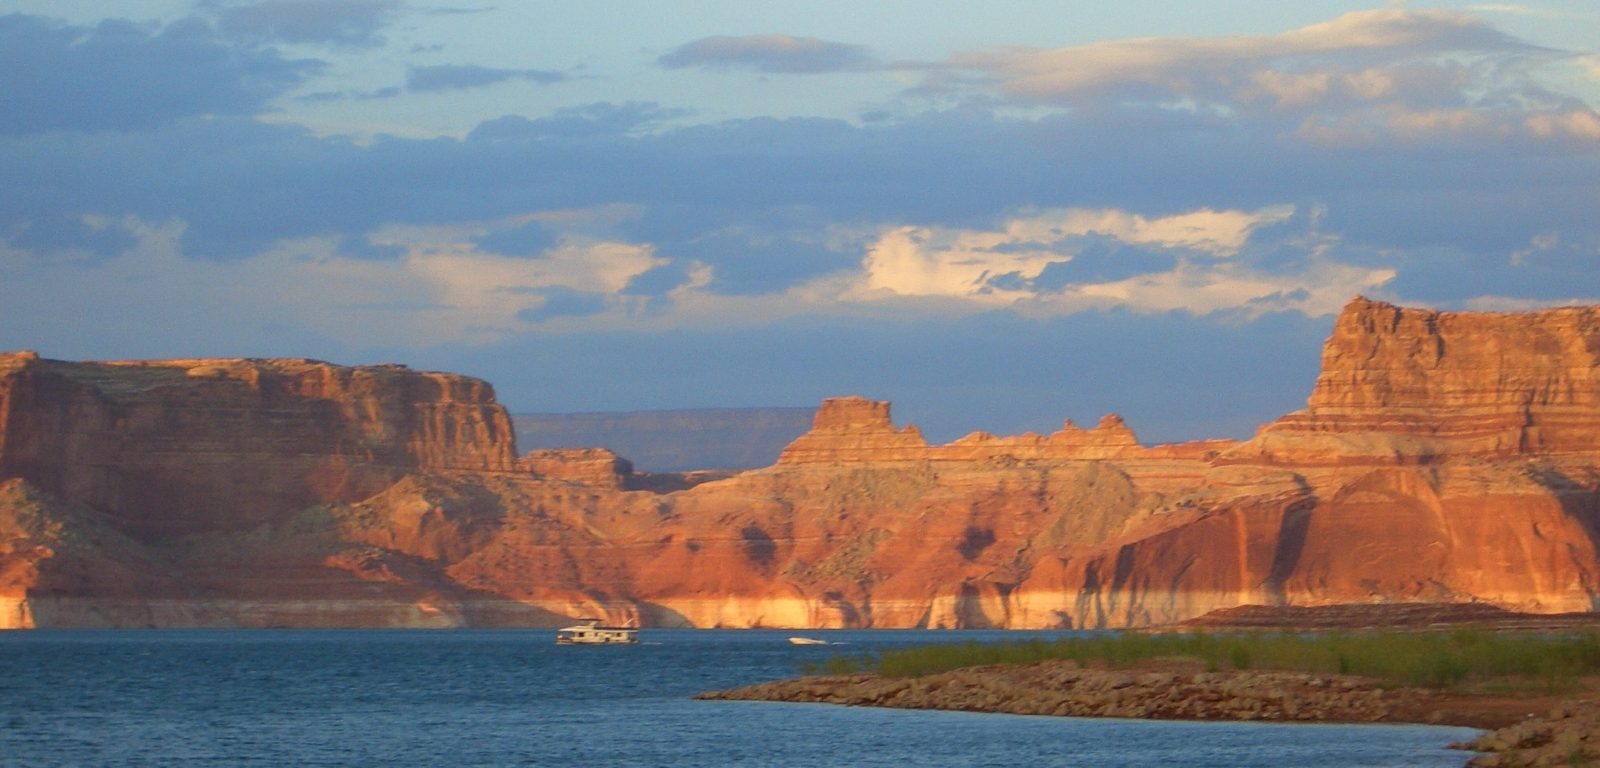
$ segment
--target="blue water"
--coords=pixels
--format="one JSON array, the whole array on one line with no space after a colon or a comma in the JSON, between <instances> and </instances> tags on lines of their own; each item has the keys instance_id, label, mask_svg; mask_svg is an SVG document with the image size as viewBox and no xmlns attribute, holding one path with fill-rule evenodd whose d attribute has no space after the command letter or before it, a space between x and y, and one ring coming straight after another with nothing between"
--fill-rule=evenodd
<instances>
[{"instance_id":1,"label":"blue water","mask_svg":"<svg viewBox=\"0 0 1600 768\"><path fill-rule=\"evenodd\" d=\"M868 709L798 704L694 701L694 692L792 676L833 653L952 640L1018 639L1027 633L849 631L810 633L845 645L814 647L788 645L783 632L645 630L633 647L556 647L550 630L374 631L44 631L0 633L0 766L414 766L908 766L1460 766L1468 755L1443 748L1474 733L1466 728L1153 722Z\"/></svg>"}]
</instances>

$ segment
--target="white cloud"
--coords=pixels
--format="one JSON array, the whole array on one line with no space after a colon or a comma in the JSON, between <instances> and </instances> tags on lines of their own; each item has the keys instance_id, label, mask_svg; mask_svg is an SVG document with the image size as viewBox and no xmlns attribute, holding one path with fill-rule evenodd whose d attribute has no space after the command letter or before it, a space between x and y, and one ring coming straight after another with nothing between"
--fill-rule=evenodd
<instances>
[{"instance_id":1,"label":"white cloud","mask_svg":"<svg viewBox=\"0 0 1600 768\"><path fill-rule=\"evenodd\" d=\"M1141 38L1101 42L1054 50L1016 48L956 55L947 63L955 69L985 72L998 78L1002 89L1014 95L1048 100L1129 87L1155 88L1176 95L1192 96L1220 85L1231 90L1272 72L1285 79L1276 86L1283 89L1312 63L1310 79L1292 83L1291 93L1302 99L1315 90L1316 78L1350 77L1351 90L1375 95L1373 78L1381 78L1381 72L1338 62L1370 61L1375 56L1387 60L1384 65L1423 60L1442 52L1474 53L1525 48L1471 16L1453 11L1384 9L1349 13L1334 20L1275 35L1208 38ZM1301 65L1292 70L1278 71L1287 59L1299 59Z\"/></svg>"},{"instance_id":2,"label":"white cloud","mask_svg":"<svg viewBox=\"0 0 1600 768\"><path fill-rule=\"evenodd\" d=\"M1038 305L1022 309L1033 314L1067 314L1085 309L1123 307L1142 312L1182 311L1197 315L1235 311L1251 316L1280 311L1296 311L1312 317L1334 314L1354 295L1373 292L1397 276L1394 269L1361 267L1324 260L1313 260L1302 270L1287 274L1264 272L1229 263L1205 266L1184 262L1173 270L1106 283L1069 286L1058 294L1039 296Z\"/></svg>"},{"instance_id":3,"label":"white cloud","mask_svg":"<svg viewBox=\"0 0 1600 768\"><path fill-rule=\"evenodd\" d=\"M1203 38L1153 37L1100 42L1054 50L1007 48L951 56L937 75L955 86L998 91L1001 96L1026 104L1170 109L1241 121L1290 119L1274 125L1301 139L1328 145L1459 136L1496 140L1513 135L1535 139L1586 138L1600 127L1587 109L1569 113L1573 98L1565 96L1575 67L1593 77L1600 69L1591 57L1532 46L1494 28L1479 16L1459 11L1391 8L1348 13L1333 20L1273 35Z\"/></svg>"},{"instance_id":4,"label":"white cloud","mask_svg":"<svg viewBox=\"0 0 1600 768\"><path fill-rule=\"evenodd\" d=\"M921 227L897 227L886 232L872 245L863 262L862 295L866 297L882 294L909 296L946 296L977 297L989 289L987 279L997 275L1015 273L1026 279L1035 279L1049 263L1066 260L1063 256L1040 248L1011 253L992 251L993 247L1008 242L1003 233L932 229ZM991 302L1008 302L1021 296L1016 291L998 291L987 296Z\"/></svg>"},{"instance_id":5,"label":"white cloud","mask_svg":"<svg viewBox=\"0 0 1600 768\"><path fill-rule=\"evenodd\" d=\"M1514 251L1509 258L1509 263L1513 266L1521 267L1527 265L1531 257L1538 253L1552 251L1561 245L1561 239L1558 232L1546 232L1534 235L1529 239L1529 248Z\"/></svg>"},{"instance_id":6,"label":"white cloud","mask_svg":"<svg viewBox=\"0 0 1600 768\"><path fill-rule=\"evenodd\" d=\"M1548 138L1554 137L1573 138L1591 141L1600 141L1600 114L1588 109L1574 109L1563 112L1545 112L1529 115L1526 119L1526 126L1533 135Z\"/></svg>"},{"instance_id":7,"label":"white cloud","mask_svg":"<svg viewBox=\"0 0 1600 768\"><path fill-rule=\"evenodd\" d=\"M624 292L633 278L670 262L645 243L566 236L534 259L482 252L474 238L534 221L589 221L582 212L536 213L490 221L424 226L388 226L368 235L374 244L403 250L396 259L376 260L342 256L335 237L287 240L236 263L192 261L179 252L183 224L124 221L138 245L110 259L53 261L15 250L0 251L0 260L21 277L0 287L9 311L51 313L27 306L28 297L75 294L109 325L114 319L126 332L228 338L253 354L276 348L262 341L291 328L357 348L493 343L527 332L753 327L797 316L914 317L1004 310L1030 316L1056 316L1118 307L1139 312L1238 313L1249 316L1284 310L1319 316L1335 312L1353 294L1376 291L1395 277L1394 269L1353 266L1336 260L1337 238L1317 233L1317 211L1293 227L1294 207L1280 204L1251 211L1200 209L1155 217L1119 209L1067 209L1027 212L984 229L904 225L885 227L865 246L859 266L765 295L716 294L711 267L698 262L681 265L687 281L652 300ZM1103 266L1128 257L1128 269L1066 271L1072 278L1041 279L1052 266L1070 267L1093 246ZM583 296L579 314L540 313L551 296Z\"/></svg>"},{"instance_id":8,"label":"white cloud","mask_svg":"<svg viewBox=\"0 0 1600 768\"><path fill-rule=\"evenodd\" d=\"M1216 211L1205 209L1155 218L1115 209L1070 209L1050 211L1010 219L995 231L903 226L885 230L868 249L862 264L862 276L852 292L855 298L869 300L891 296L958 298L988 305L1004 305L1038 296L1036 290L1025 286L1052 265L1071 262L1078 247L1071 239L1097 235L1132 245L1226 257L1236 254L1257 228L1286 220L1293 212L1293 206L1275 206L1251 212L1234 210Z\"/></svg>"},{"instance_id":9,"label":"white cloud","mask_svg":"<svg viewBox=\"0 0 1600 768\"><path fill-rule=\"evenodd\" d=\"M575 239L559 243L537 258L515 258L477 251L468 237L531 218L426 227L387 227L369 237L375 244L405 248L398 260L371 260L340 255L336 237L315 237L281 241L251 257L231 263L186 259L179 248L184 228L181 222L149 223L130 218L120 224L136 237L136 245L109 259L67 258L0 247L0 259L14 275L0 286L0 302L19 315L57 316L50 307L28 307L41 296L74 296L86 308L78 320L91 325L117 325L132 334L146 333L193 339L230 338L255 355L278 328L294 327L351 345L417 347L448 343L490 343L533 327L518 314L544 305L546 289L606 295L617 311L626 313L630 301L618 294L633 277L665 262L647 245L616 241Z\"/></svg>"}]
</instances>

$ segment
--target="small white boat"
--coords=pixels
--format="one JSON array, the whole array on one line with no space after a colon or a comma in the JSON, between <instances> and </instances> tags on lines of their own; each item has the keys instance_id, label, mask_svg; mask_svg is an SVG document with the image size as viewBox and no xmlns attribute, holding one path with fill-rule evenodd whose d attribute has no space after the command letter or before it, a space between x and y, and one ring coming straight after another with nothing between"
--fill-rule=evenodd
<instances>
[{"instance_id":1,"label":"small white boat","mask_svg":"<svg viewBox=\"0 0 1600 768\"><path fill-rule=\"evenodd\" d=\"M827 645L828 641L821 639L797 636L788 637L788 642L794 645Z\"/></svg>"},{"instance_id":2,"label":"small white boat","mask_svg":"<svg viewBox=\"0 0 1600 768\"><path fill-rule=\"evenodd\" d=\"M597 645L638 644L638 629L634 627L611 626L603 625L600 619L590 618L578 619L578 624L557 630L556 641L558 645L592 644Z\"/></svg>"}]
</instances>

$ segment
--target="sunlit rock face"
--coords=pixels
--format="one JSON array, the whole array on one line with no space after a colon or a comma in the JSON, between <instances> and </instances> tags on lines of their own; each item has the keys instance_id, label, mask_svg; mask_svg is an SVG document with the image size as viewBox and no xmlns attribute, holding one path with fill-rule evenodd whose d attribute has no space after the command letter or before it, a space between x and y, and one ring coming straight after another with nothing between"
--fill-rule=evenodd
<instances>
[{"instance_id":1,"label":"sunlit rock face","mask_svg":"<svg viewBox=\"0 0 1600 768\"><path fill-rule=\"evenodd\" d=\"M1341 312L1323 352L1321 372L1306 409L1286 416L1264 428L1248 450L1287 461L1422 463L1473 456L1506 457L1572 453L1591 454L1600 449L1600 307L1575 307L1523 313L1457 313L1405 308L1358 298Z\"/></svg>"},{"instance_id":2,"label":"sunlit rock face","mask_svg":"<svg viewBox=\"0 0 1600 768\"><path fill-rule=\"evenodd\" d=\"M517 459L502 411L481 381L394 368L354 369L304 361L172 361L73 365L13 354L0 359L0 626L556 626L581 615L659 627L1128 627L1175 622L1241 604L1300 605L1389 602L1481 602L1536 613L1593 609L1600 588L1600 324L1593 308L1487 315L1404 309L1358 298L1337 318L1308 407L1263 427L1255 439L1144 446L1118 416L1044 435L973 435L939 446L892 420L888 402L830 398L774 466L727 476L637 476L624 459L604 450L541 451Z\"/></svg>"}]
</instances>

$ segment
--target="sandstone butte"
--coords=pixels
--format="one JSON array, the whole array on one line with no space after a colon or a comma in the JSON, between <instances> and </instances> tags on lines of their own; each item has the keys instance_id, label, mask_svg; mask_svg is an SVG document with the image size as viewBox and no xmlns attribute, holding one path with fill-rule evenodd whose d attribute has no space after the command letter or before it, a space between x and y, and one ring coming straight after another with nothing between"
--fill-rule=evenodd
<instances>
[{"instance_id":1,"label":"sandstone butte","mask_svg":"<svg viewBox=\"0 0 1600 768\"><path fill-rule=\"evenodd\" d=\"M888 403L849 397L822 402L813 426L770 467L735 474L641 475L605 449L517 453L509 419L486 382L396 366L346 367L308 360L183 360L83 363L54 361L26 352L0 355L0 627L203 626L552 626L586 614L650 626L1118 628L1174 623L1240 605L1303 606L1386 603L1481 603L1534 614L1593 610L1600 588L1600 306L1501 314L1433 312L1356 298L1337 316L1307 408L1263 426L1252 440L1143 446L1118 416L1041 435L1000 437L979 433L939 446L892 422Z\"/></svg>"}]
</instances>

